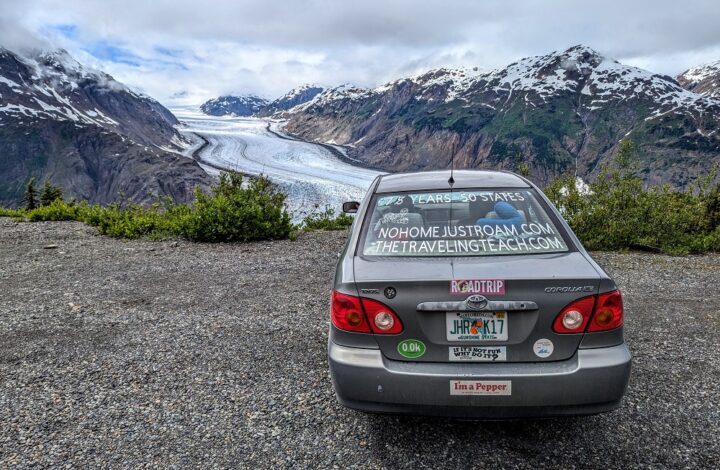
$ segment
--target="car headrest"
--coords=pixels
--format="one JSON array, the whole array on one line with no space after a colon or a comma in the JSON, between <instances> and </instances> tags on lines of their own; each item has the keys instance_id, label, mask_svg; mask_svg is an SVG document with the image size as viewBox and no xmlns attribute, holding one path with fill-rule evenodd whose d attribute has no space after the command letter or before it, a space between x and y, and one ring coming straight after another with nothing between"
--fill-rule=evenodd
<instances>
[{"instance_id":1,"label":"car headrest","mask_svg":"<svg viewBox=\"0 0 720 470\"><path fill-rule=\"evenodd\" d=\"M496 212L494 211L490 211L492 212L488 212L485 218L494 219L498 219L500 218ZM517 209L517 211L520 215L522 217L523 221L527 221L525 214L523 210Z\"/></svg>"}]
</instances>

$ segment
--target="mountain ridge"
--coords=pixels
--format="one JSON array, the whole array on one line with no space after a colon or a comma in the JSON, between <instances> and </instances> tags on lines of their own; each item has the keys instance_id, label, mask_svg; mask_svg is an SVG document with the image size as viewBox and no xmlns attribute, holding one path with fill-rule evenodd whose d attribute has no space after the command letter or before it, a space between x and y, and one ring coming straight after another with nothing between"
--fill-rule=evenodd
<instances>
[{"instance_id":1,"label":"mountain ridge","mask_svg":"<svg viewBox=\"0 0 720 470\"><path fill-rule=\"evenodd\" d=\"M641 163L641 173L648 183L668 183L676 187L686 187L694 178L720 162L720 137L716 131L720 120L720 100L687 90L671 77L624 65L582 44L565 50L519 60L503 68L489 71L462 69L435 69L411 78L402 78L372 89L344 86L327 89L311 100L284 113L287 131L309 140L345 145L351 157L373 166L395 171L447 168L454 153L457 168L517 169L521 163L528 165L534 178L544 184L564 173L572 172L584 178L592 178L614 153L620 140L627 138L637 141Z\"/></svg>"},{"instance_id":2,"label":"mountain ridge","mask_svg":"<svg viewBox=\"0 0 720 470\"><path fill-rule=\"evenodd\" d=\"M273 100L265 99L253 94L246 94L224 95L206 101L200 105L201 111L208 115L219 116L252 117L250 116L267 117L284 112L313 99L325 89L321 86L312 84L305 84L292 89L282 96Z\"/></svg>"},{"instance_id":3,"label":"mountain ridge","mask_svg":"<svg viewBox=\"0 0 720 470\"><path fill-rule=\"evenodd\" d=\"M179 123L171 112L151 98L133 91L106 73L85 67L63 50L37 51L21 54L0 47L0 190L0 204L15 206L20 203L25 183L33 176L40 180L48 179L64 188L66 196L104 204L123 198L142 203L152 202L157 196L168 196L177 201L192 200L194 185L207 186L212 180L193 160L178 155L189 145L174 127Z\"/></svg>"}]
</instances>

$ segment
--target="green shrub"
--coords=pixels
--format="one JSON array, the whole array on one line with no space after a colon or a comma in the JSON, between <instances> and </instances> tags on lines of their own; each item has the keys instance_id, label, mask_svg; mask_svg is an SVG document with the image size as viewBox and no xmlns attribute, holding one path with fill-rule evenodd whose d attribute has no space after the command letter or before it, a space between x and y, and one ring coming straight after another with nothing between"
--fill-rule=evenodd
<instances>
[{"instance_id":1,"label":"green shrub","mask_svg":"<svg viewBox=\"0 0 720 470\"><path fill-rule=\"evenodd\" d=\"M586 248L595 250L647 249L679 254L696 253L718 249L718 226L720 199L717 186L710 191L711 182L715 177L714 172L700 182L697 187L682 191L673 191L666 185L644 189L642 179L638 176L633 144L624 141L612 164L603 166L596 181L589 185L588 192L579 190L573 177L560 178L545 189L547 195L559 209Z\"/></svg>"},{"instance_id":2,"label":"green shrub","mask_svg":"<svg viewBox=\"0 0 720 470\"><path fill-rule=\"evenodd\" d=\"M285 211L284 203L287 196L274 190L270 181L263 177L250 180L245 188L242 184L242 176L238 173L222 173L220 179L220 183L214 187L212 195L206 195L201 190L196 190L196 199L192 211L182 213L179 219L181 232L184 237L196 241L244 241L288 238L293 229L289 214Z\"/></svg>"},{"instance_id":3,"label":"green shrub","mask_svg":"<svg viewBox=\"0 0 720 470\"><path fill-rule=\"evenodd\" d=\"M63 201L62 199L56 199L46 205L43 205L31 210L26 211L25 217L30 221L52 221L75 220L79 220L79 206L73 202L68 203Z\"/></svg>"},{"instance_id":4,"label":"green shrub","mask_svg":"<svg viewBox=\"0 0 720 470\"><path fill-rule=\"evenodd\" d=\"M303 219L301 226L305 231L318 230L343 230L348 228L352 225L354 218L348 214L344 213L340 213L336 218L334 209L327 207L324 211L314 211ZM314 209L318 209L317 204Z\"/></svg>"},{"instance_id":5,"label":"green shrub","mask_svg":"<svg viewBox=\"0 0 720 470\"><path fill-rule=\"evenodd\" d=\"M295 231L284 205L286 195L276 192L267 178L261 177L252 179L245 185L239 172L221 173L220 182L212 188L212 194L206 194L199 189L196 190L196 199L193 205L175 204L168 199L164 199L149 207L132 204L123 207L118 204L103 206L63 201L61 197L52 199L48 204L29 210L18 210L0 209L0 215L16 217L31 221L77 220L98 228L99 232L112 237L131 238L145 237L154 239L183 238L195 241L225 242L288 238Z\"/></svg>"},{"instance_id":6,"label":"green shrub","mask_svg":"<svg viewBox=\"0 0 720 470\"><path fill-rule=\"evenodd\" d=\"M0 207L0 217L7 217L20 218L24 217L25 213L26 212L22 209L12 209Z\"/></svg>"}]
</instances>

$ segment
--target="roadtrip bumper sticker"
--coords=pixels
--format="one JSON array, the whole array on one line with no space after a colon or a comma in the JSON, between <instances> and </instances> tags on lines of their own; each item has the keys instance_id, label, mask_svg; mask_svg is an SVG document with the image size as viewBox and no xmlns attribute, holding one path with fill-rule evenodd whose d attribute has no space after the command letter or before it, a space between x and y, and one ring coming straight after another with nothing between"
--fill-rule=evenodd
<instances>
[{"instance_id":1,"label":"roadtrip bumper sticker","mask_svg":"<svg viewBox=\"0 0 720 470\"><path fill-rule=\"evenodd\" d=\"M471 294L494 295L505 295L505 281L496 279L466 279L464 280L452 280L450 283L450 294Z\"/></svg>"},{"instance_id":2,"label":"roadtrip bumper sticker","mask_svg":"<svg viewBox=\"0 0 720 470\"><path fill-rule=\"evenodd\" d=\"M450 380L450 395L494 395L498 396L503 395L507 396L511 395L511 381L487 381L465 380Z\"/></svg>"},{"instance_id":3,"label":"roadtrip bumper sticker","mask_svg":"<svg viewBox=\"0 0 720 470\"><path fill-rule=\"evenodd\" d=\"M460 362L464 361L473 362L471 361L485 362L506 361L506 346L490 347L462 346L455 346L453 347L449 347L449 360Z\"/></svg>"}]
</instances>

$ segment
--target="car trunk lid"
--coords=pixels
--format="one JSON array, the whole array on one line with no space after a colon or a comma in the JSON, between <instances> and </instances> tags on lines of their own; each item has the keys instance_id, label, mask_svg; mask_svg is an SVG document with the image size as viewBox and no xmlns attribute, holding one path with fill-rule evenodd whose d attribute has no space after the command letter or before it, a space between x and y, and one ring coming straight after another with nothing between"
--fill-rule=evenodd
<instances>
[{"instance_id":1,"label":"car trunk lid","mask_svg":"<svg viewBox=\"0 0 720 470\"><path fill-rule=\"evenodd\" d=\"M557 334L552 331L552 322L563 308L577 299L598 293L600 276L580 252L511 256L438 258L410 258L354 257L354 274L360 296L377 300L391 308L403 322L403 333L396 335L375 335L384 355L391 359L425 362L481 361L528 362L562 360L573 356L580 343L583 334Z\"/></svg>"}]
</instances>

